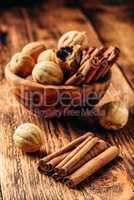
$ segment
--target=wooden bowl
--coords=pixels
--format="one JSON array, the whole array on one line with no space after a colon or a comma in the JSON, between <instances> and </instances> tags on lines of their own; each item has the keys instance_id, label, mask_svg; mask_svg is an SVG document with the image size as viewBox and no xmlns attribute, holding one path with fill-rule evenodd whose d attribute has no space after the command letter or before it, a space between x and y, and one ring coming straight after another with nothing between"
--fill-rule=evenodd
<instances>
[{"instance_id":1,"label":"wooden bowl","mask_svg":"<svg viewBox=\"0 0 134 200\"><path fill-rule=\"evenodd\" d=\"M84 85L80 87L74 86L67 86L63 85L61 86L47 85L43 85L27 79L22 78L15 74L11 72L9 64L6 66L5 73L6 77L14 94L17 98L24 106L37 113L42 115L47 118L51 118L55 116L57 116L57 117L62 115L67 116L73 116L77 115L79 116L92 109L98 102L103 96L108 88L109 84L110 84L111 72L103 79L88 85Z\"/></svg>"}]
</instances>

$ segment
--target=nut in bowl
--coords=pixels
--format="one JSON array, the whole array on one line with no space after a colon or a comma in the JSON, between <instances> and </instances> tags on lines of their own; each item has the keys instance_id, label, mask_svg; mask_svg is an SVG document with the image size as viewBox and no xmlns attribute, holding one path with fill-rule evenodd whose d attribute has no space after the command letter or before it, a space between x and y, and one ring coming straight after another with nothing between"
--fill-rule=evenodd
<instances>
[{"instance_id":1,"label":"nut in bowl","mask_svg":"<svg viewBox=\"0 0 134 200\"><path fill-rule=\"evenodd\" d=\"M17 98L23 105L31 110L48 118L52 118L52 117L64 115L65 116L81 116L80 109L81 108L86 106L89 110L102 98L108 88L110 81L110 74L102 81L101 79L100 81L93 84L88 85L84 85L80 87L76 86L66 85L68 86L61 85L57 86L51 85L43 85L27 79L24 79L18 76L11 72L9 65L7 65L6 70L6 76L9 82L12 84L13 92Z\"/></svg>"},{"instance_id":2,"label":"nut in bowl","mask_svg":"<svg viewBox=\"0 0 134 200\"><path fill-rule=\"evenodd\" d=\"M89 45L89 42L86 32L82 32L75 30L71 31L70 31L62 35L58 42L58 49L62 48L63 47L69 46L82 45L80 46L84 49L88 49Z\"/></svg>"},{"instance_id":3,"label":"nut in bowl","mask_svg":"<svg viewBox=\"0 0 134 200\"><path fill-rule=\"evenodd\" d=\"M48 84L51 85L58 85L62 83L63 77L63 73L61 69L58 64L55 63L51 61L43 61L45 62L37 63L32 72L33 79L39 83L41 83L45 85L45 84L48 85Z\"/></svg>"},{"instance_id":4,"label":"nut in bowl","mask_svg":"<svg viewBox=\"0 0 134 200\"><path fill-rule=\"evenodd\" d=\"M33 58L31 56L24 53L16 53L12 58L10 63L10 67L13 73L17 74L23 77L25 77L30 74L31 74L32 71L34 67L34 63L35 65Z\"/></svg>"},{"instance_id":5,"label":"nut in bowl","mask_svg":"<svg viewBox=\"0 0 134 200\"><path fill-rule=\"evenodd\" d=\"M93 108L103 96L107 90L110 82L111 72L111 68L114 63L117 59L119 54L118 48L114 47L108 47L94 48L90 47L86 50L78 47L76 43L77 48L73 45L73 49L78 49L74 55L71 51L67 53L68 58L71 58L71 62L74 65L68 65L70 73L67 76L63 68L64 63L68 64L67 60L62 60L58 62L55 62L55 58L60 60L60 57L56 58L57 54L55 54L53 62L51 56L49 56L53 54L53 51L45 52L44 55L41 51L37 59L40 62L36 62L29 78L24 78L13 72L11 69L10 62L6 67L5 73L7 79L13 87L13 92L17 98L24 106L37 113L43 115L43 117L51 118L57 116L57 117L62 115L67 116L76 116L85 115L90 113L91 108ZM80 52L80 56L77 63L76 62L76 58L77 52ZM75 63L78 65L75 67ZM73 71L74 67L76 71ZM60 49L57 50L60 51Z\"/></svg>"}]
</instances>

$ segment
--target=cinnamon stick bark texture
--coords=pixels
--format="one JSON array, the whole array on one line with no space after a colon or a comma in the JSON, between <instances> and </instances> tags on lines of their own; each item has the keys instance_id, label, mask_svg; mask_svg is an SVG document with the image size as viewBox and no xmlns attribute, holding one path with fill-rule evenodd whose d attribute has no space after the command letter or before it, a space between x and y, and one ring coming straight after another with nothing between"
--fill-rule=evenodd
<instances>
[{"instance_id":1,"label":"cinnamon stick bark texture","mask_svg":"<svg viewBox=\"0 0 134 200\"><path fill-rule=\"evenodd\" d=\"M107 47L94 48L90 48L89 51L88 55L85 55L85 59L82 60L81 65L78 71L65 82L65 85L75 85L77 86L83 84L88 84L92 82L94 82L105 76L109 71L112 66L117 60L119 56L119 49L116 47L110 46L112 47L107 48Z\"/></svg>"},{"instance_id":2,"label":"cinnamon stick bark texture","mask_svg":"<svg viewBox=\"0 0 134 200\"><path fill-rule=\"evenodd\" d=\"M54 158L47 162L45 162L41 160L40 163L39 167L40 169L41 170L45 173L43 174L47 174L46 175L54 170L54 167L60 163L70 152L62 154L61 155Z\"/></svg>"},{"instance_id":3,"label":"cinnamon stick bark texture","mask_svg":"<svg viewBox=\"0 0 134 200\"><path fill-rule=\"evenodd\" d=\"M96 156L107 148L108 146L106 142L100 139L99 140L95 146L94 144L94 147L78 162L69 169L67 173L68 175L72 173L77 169L79 168L88 161L92 159L92 158ZM64 170L65 169L60 168L59 170L55 170L56 172L51 176L57 181L61 180L65 174L66 174Z\"/></svg>"},{"instance_id":4,"label":"cinnamon stick bark texture","mask_svg":"<svg viewBox=\"0 0 134 200\"><path fill-rule=\"evenodd\" d=\"M59 156L64 153L66 153L71 150L74 149L74 148L88 137L93 135L93 134L89 132L85 134L78 138L77 138L64 147L63 147L58 151L51 154L41 159L38 164L38 168L40 169L44 165L42 164L46 163L52 159L57 157L58 156Z\"/></svg>"},{"instance_id":5,"label":"cinnamon stick bark texture","mask_svg":"<svg viewBox=\"0 0 134 200\"><path fill-rule=\"evenodd\" d=\"M58 173L54 173L52 176L57 183L59 181L62 180L62 176L61 178Z\"/></svg>"},{"instance_id":6,"label":"cinnamon stick bark texture","mask_svg":"<svg viewBox=\"0 0 134 200\"><path fill-rule=\"evenodd\" d=\"M89 82L93 80L93 78L100 67L101 59L102 56L106 49L105 47L100 47L100 48L95 50L92 54L93 54L91 57L88 62L89 62L87 68L88 66L88 70L85 77L84 83L91 83ZM84 69L83 70L84 72Z\"/></svg>"},{"instance_id":7,"label":"cinnamon stick bark texture","mask_svg":"<svg viewBox=\"0 0 134 200\"><path fill-rule=\"evenodd\" d=\"M73 150L66 158L55 167L55 172L57 172L59 174L64 173L64 170L62 170L62 167L66 165L65 164L73 158L77 153L78 152L92 139L93 135L90 135L89 137L85 139L82 143Z\"/></svg>"},{"instance_id":8,"label":"cinnamon stick bark texture","mask_svg":"<svg viewBox=\"0 0 134 200\"><path fill-rule=\"evenodd\" d=\"M112 47L107 48L107 49L104 53L103 57L102 58L101 65L99 69L95 75L94 81L97 81L100 77L104 77L108 72L112 66L117 60L119 56L120 50L116 47L110 46Z\"/></svg>"},{"instance_id":9,"label":"cinnamon stick bark texture","mask_svg":"<svg viewBox=\"0 0 134 200\"><path fill-rule=\"evenodd\" d=\"M70 173L71 168L75 165L77 165L77 163L81 161L87 153L88 152L91 150L94 145L98 142L99 138L95 137L93 138L86 143L83 147L84 148L82 148L77 152L76 153L61 169L61 171L59 175L62 176L64 176Z\"/></svg>"},{"instance_id":10,"label":"cinnamon stick bark texture","mask_svg":"<svg viewBox=\"0 0 134 200\"><path fill-rule=\"evenodd\" d=\"M108 68L106 68L103 72L102 78L103 77L108 73L108 72L112 66L117 60L119 56L120 52L120 50L116 47L113 48L113 52L111 52L111 54L108 59Z\"/></svg>"},{"instance_id":11,"label":"cinnamon stick bark texture","mask_svg":"<svg viewBox=\"0 0 134 200\"><path fill-rule=\"evenodd\" d=\"M92 150L88 152L83 158L83 159L80 160L77 164L72 167L69 171L70 175L72 173L83 165L90 160L95 157L106 149L108 146L106 142L102 140L99 140L95 146L91 149Z\"/></svg>"},{"instance_id":12,"label":"cinnamon stick bark texture","mask_svg":"<svg viewBox=\"0 0 134 200\"><path fill-rule=\"evenodd\" d=\"M76 74L75 74L64 83L67 85L78 85L82 84L88 75L89 73L91 77L92 73L95 73L98 67L99 67L98 63L97 63L94 61L96 56L100 54L102 52L103 48L102 47L98 49L97 48L94 50L92 51L91 49L91 55L90 55L88 60L86 61L85 61Z\"/></svg>"},{"instance_id":13,"label":"cinnamon stick bark texture","mask_svg":"<svg viewBox=\"0 0 134 200\"><path fill-rule=\"evenodd\" d=\"M82 69L83 64L90 58L92 53L96 48L94 47L89 47L89 49L87 51L83 52L83 56L80 64L82 66L80 68Z\"/></svg>"},{"instance_id":14,"label":"cinnamon stick bark texture","mask_svg":"<svg viewBox=\"0 0 134 200\"><path fill-rule=\"evenodd\" d=\"M77 170L72 174L71 175L64 178L64 183L70 187L73 188L85 179L93 174L108 163L116 157L117 157L119 153L119 149L117 147L113 146L111 147L110 147L100 154L91 160L89 161Z\"/></svg>"}]
</instances>

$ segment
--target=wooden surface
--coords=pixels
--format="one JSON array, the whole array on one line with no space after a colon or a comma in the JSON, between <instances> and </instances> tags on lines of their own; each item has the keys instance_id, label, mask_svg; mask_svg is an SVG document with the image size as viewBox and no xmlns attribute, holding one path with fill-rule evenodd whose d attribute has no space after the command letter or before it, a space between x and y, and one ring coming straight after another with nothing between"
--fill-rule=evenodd
<instances>
[{"instance_id":1,"label":"wooden surface","mask_svg":"<svg viewBox=\"0 0 134 200\"><path fill-rule=\"evenodd\" d=\"M27 42L40 39L44 39L49 47L55 47L56 41L61 34L69 30L77 29L87 31L90 40L90 44L96 46L100 46L101 44L95 31L90 22L79 9L63 7L50 7L43 5L40 7L33 7L32 9L18 8L14 8L0 13L0 30L7 32L7 41L1 45L0 58L0 81L1 85L0 90L0 131L1 135L0 152L0 175L1 191L0 200L62 200L78 200L76 199L85 200L134 200L134 134L133 112L131 115L128 123L126 127L119 131L114 132L110 131L106 132L97 125L97 123L89 118L77 118L45 120L42 116L38 116L25 109L22 105L17 102L11 92L10 87L4 77L4 67L14 53L20 50ZM53 152L69 142L69 141L87 131L92 131L112 144L116 145L120 148L122 159L118 159L114 162L106 167L97 174L83 182L78 189L74 190L69 189L61 183L57 183L52 179L41 174L37 170L36 162L39 160L40 154L29 155L23 154L15 148L12 137L15 128L23 122L32 122L38 125L43 129L47 153ZM113 70L112 82L109 89L100 104L115 99L121 99L127 103L127 105L131 111L133 110L134 96L133 90L119 68L114 65Z\"/></svg>"},{"instance_id":2,"label":"wooden surface","mask_svg":"<svg viewBox=\"0 0 134 200\"><path fill-rule=\"evenodd\" d=\"M127 79L133 89L134 89L134 53L133 49L134 49L133 39L134 31L134 14L133 16L134 10L134 3L129 4L127 5L128 0L127 2L126 0L126 4L114 5L113 6L101 4L97 4L93 1L91 5L88 0L85 2L83 4L81 0L81 6L83 11L91 20L97 32L100 39L103 43L103 44L110 45L116 44L121 50L121 54L118 62L120 66L120 67Z\"/></svg>"}]
</instances>

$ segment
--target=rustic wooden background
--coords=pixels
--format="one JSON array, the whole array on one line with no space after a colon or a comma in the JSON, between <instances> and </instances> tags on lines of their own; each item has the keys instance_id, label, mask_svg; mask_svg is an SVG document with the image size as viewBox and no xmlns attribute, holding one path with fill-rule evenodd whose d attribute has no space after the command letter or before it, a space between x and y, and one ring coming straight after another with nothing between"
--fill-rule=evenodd
<instances>
[{"instance_id":1,"label":"rustic wooden background","mask_svg":"<svg viewBox=\"0 0 134 200\"><path fill-rule=\"evenodd\" d=\"M128 7L121 7L127 12L121 12L121 10L115 6L109 7L101 6L101 8L89 4L89 1L79 1L78 7L74 7L71 0L64 4L62 1L57 4L52 2L36 5L25 7L16 6L11 8L1 9L0 16L0 84L0 132L1 136L0 149L0 200L80 200L134 200L134 194L134 122L133 118L134 104L134 76L134 55L133 36L134 32L133 19L134 19L132 10L128 12ZM107 93L100 104L115 99L121 99L125 101L131 113L129 119L127 126L119 131L114 132L103 130L95 121L88 118L75 118L46 120L42 116L38 116L27 110L17 102L11 92L10 87L5 79L4 72L4 67L14 53L18 51L28 42L41 39L45 40L49 47L55 47L57 40L64 32L75 29L87 31L90 40L90 44L94 46L99 46L102 44L117 44L121 49L121 56L117 65L113 67L113 73L111 85ZM53 152L70 141L86 131L92 131L109 142L118 146L121 151L121 158L106 167L98 173L85 181L75 190L71 190L60 183L55 183L54 179L41 175L36 168L36 163L41 155L38 153L35 155L24 155L14 147L12 136L16 127L20 124L27 121L32 122L40 126L44 131L47 153Z\"/></svg>"},{"instance_id":2,"label":"rustic wooden background","mask_svg":"<svg viewBox=\"0 0 134 200\"><path fill-rule=\"evenodd\" d=\"M134 26L134 2L130 1L128 5L127 3L128 1L123 1L127 4L122 4L119 5L115 4L112 6L107 4L107 5L103 4L99 5L94 3L90 5L89 1L87 1L83 5L81 1L81 6L83 11L89 18L92 22L96 31L97 31L99 37L103 44L117 44L121 49L121 55L118 63L120 68L123 72L127 79L131 85L131 86L134 90L134 50L133 52L134 46L133 42ZM117 0L116 3L118 2Z\"/></svg>"}]
</instances>

